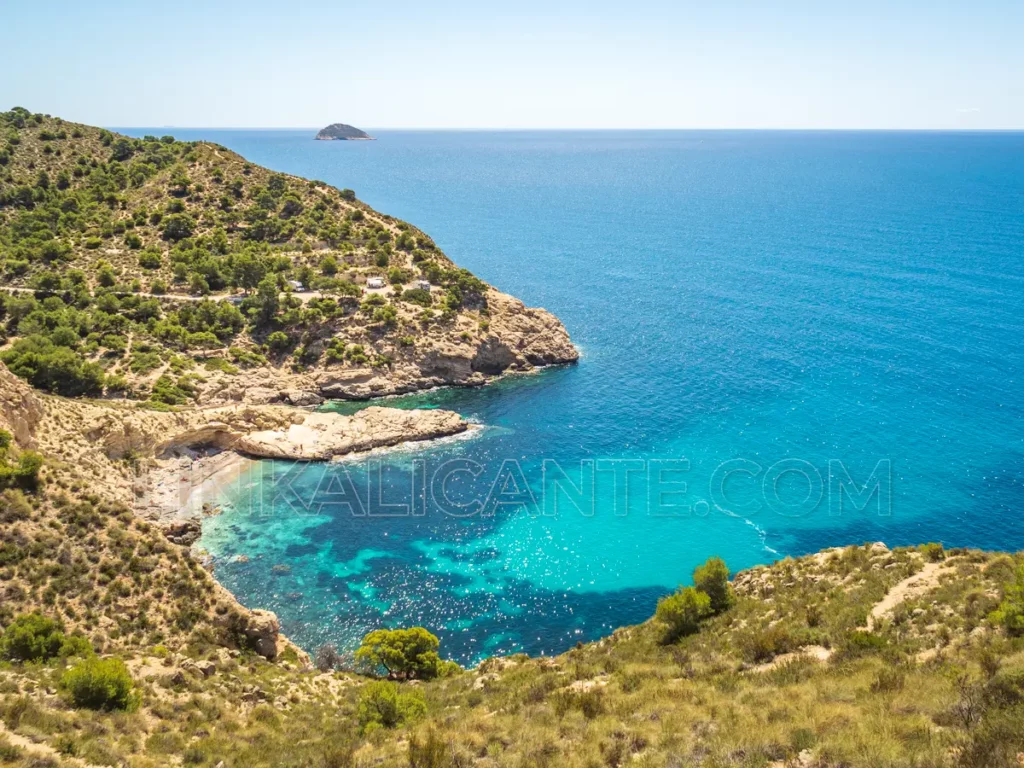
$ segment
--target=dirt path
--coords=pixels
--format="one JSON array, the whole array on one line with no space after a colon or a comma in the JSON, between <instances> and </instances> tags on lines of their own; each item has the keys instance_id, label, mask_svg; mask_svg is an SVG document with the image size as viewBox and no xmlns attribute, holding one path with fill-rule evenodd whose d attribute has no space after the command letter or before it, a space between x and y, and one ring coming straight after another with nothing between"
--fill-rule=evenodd
<instances>
[{"instance_id":1,"label":"dirt path","mask_svg":"<svg viewBox=\"0 0 1024 768\"><path fill-rule=\"evenodd\" d=\"M207 300L218 302L243 298L243 294L230 294L226 293L202 295L193 295L174 293L155 294L144 292L129 292L117 291L112 293L117 296L135 296L143 298L164 299L173 301L200 302ZM38 294L59 295L66 292L60 291L8 286L1 286L0 291L29 294ZM311 300L324 297L323 293L319 291L293 291L291 295L299 299L305 304Z\"/></svg>"},{"instance_id":2,"label":"dirt path","mask_svg":"<svg viewBox=\"0 0 1024 768\"><path fill-rule=\"evenodd\" d=\"M4 739L12 745L23 750L30 755L38 757L51 758L57 760L63 765L73 765L82 768L100 768L79 758L62 755L50 746L46 744L36 743L27 738L8 729L4 723L0 720L0 739Z\"/></svg>"},{"instance_id":3,"label":"dirt path","mask_svg":"<svg viewBox=\"0 0 1024 768\"><path fill-rule=\"evenodd\" d=\"M949 569L949 561L936 563L930 562L925 564L922 570L898 583L892 587L882 600L875 604L869 614L867 622L867 628L872 631L879 621L890 615L897 605L909 599L917 597L938 586L942 574Z\"/></svg>"}]
</instances>

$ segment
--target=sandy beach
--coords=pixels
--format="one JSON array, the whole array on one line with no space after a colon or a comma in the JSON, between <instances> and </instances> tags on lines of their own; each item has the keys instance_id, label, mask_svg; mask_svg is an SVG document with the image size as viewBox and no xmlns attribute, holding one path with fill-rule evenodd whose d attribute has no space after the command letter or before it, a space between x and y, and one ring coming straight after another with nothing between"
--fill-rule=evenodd
<instances>
[{"instance_id":1,"label":"sandy beach","mask_svg":"<svg viewBox=\"0 0 1024 768\"><path fill-rule=\"evenodd\" d=\"M173 458L153 461L151 466L146 468L137 480L135 510L141 517L165 525L170 523L198 519L215 511L222 494L234 483L238 481L255 461L230 450L197 451L185 453Z\"/></svg>"}]
</instances>

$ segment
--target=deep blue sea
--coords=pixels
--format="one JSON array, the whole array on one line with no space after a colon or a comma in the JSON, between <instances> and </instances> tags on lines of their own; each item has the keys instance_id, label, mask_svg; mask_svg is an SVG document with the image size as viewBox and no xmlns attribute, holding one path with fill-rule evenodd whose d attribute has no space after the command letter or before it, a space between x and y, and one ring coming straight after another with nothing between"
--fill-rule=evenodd
<instances>
[{"instance_id":1,"label":"deep blue sea","mask_svg":"<svg viewBox=\"0 0 1024 768\"><path fill-rule=\"evenodd\" d=\"M508 293L558 314L582 352L579 365L506 380L483 389L443 391L392 401L396 406L453 408L482 425L472 436L327 467L262 463L226 496L225 513L206 522L201 543L214 559L218 578L248 605L276 610L287 633L310 650L327 641L350 650L371 627L423 625L440 635L446 655L465 662L498 652L556 653L651 615L657 597L688 578L694 565L716 553L736 569L830 546L881 540L892 546L938 540L949 546L1024 549L1024 133L750 132L379 132L376 142L315 142L312 131L177 130L179 139L212 139L265 166L355 189L368 204L427 230L454 260ZM554 461L580 490L578 510L563 492L557 511L541 501L554 495L554 463L542 474L544 460ZM438 471L449 502L383 507L417 498L409 477L414 468L430 493ZM354 491L368 497L361 509L343 504Z\"/></svg>"}]
</instances>

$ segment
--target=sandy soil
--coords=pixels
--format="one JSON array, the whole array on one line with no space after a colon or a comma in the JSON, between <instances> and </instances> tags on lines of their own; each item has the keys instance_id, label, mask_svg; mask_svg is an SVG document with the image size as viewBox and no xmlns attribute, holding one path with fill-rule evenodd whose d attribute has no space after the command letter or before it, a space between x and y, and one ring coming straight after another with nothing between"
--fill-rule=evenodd
<instances>
[{"instance_id":1,"label":"sandy soil","mask_svg":"<svg viewBox=\"0 0 1024 768\"><path fill-rule=\"evenodd\" d=\"M153 461L136 482L136 513L146 519L165 524L176 521L195 519L215 511L219 499L233 483L237 483L254 461L229 450L204 452L187 452L173 458Z\"/></svg>"}]
</instances>

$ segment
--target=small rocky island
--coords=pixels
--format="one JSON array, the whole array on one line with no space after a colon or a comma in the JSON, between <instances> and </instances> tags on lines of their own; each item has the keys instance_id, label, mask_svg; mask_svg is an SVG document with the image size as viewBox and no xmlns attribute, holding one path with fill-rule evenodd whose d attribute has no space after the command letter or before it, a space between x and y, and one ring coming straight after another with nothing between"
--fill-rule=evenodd
<instances>
[{"instance_id":1,"label":"small rocky island","mask_svg":"<svg viewBox=\"0 0 1024 768\"><path fill-rule=\"evenodd\" d=\"M365 132L353 126L341 123L336 123L330 125L319 131L315 138L318 140L373 140L373 138Z\"/></svg>"}]
</instances>

